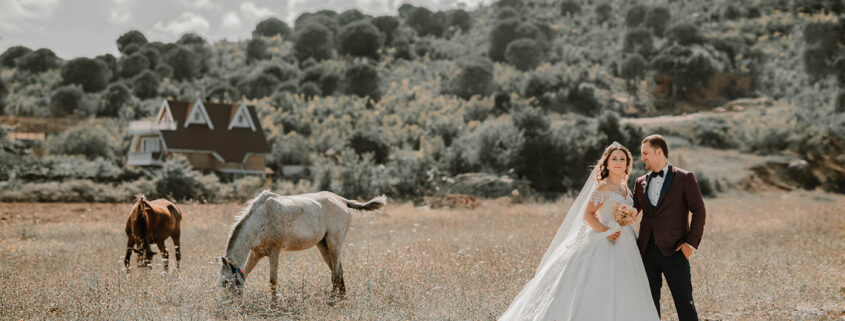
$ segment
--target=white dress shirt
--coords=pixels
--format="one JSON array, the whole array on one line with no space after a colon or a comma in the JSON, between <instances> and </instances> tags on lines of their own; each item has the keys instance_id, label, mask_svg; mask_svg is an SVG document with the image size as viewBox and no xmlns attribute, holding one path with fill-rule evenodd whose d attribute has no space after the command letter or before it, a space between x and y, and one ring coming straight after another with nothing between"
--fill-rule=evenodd
<instances>
[{"instance_id":1,"label":"white dress shirt","mask_svg":"<svg viewBox=\"0 0 845 321\"><path fill-rule=\"evenodd\" d=\"M669 163L667 163L662 170L663 172L663 176L652 177L648 184L648 188L647 193L648 199L653 206L656 206L658 202L660 196L660 192L663 186L666 176L668 172ZM651 175L652 171L648 173Z\"/></svg>"}]
</instances>

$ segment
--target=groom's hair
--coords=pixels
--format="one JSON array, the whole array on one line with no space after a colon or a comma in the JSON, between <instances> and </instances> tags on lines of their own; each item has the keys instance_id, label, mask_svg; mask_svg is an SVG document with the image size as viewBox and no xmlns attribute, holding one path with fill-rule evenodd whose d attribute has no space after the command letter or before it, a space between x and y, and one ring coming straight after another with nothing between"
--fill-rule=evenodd
<instances>
[{"instance_id":1,"label":"groom's hair","mask_svg":"<svg viewBox=\"0 0 845 321\"><path fill-rule=\"evenodd\" d=\"M656 134L648 136L642 140L642 144L648 143L652 148L658 148L662 150L665 157L668 158L669 156L669 152L667 143L663 136Z\"/></svg>"}]
</instances>

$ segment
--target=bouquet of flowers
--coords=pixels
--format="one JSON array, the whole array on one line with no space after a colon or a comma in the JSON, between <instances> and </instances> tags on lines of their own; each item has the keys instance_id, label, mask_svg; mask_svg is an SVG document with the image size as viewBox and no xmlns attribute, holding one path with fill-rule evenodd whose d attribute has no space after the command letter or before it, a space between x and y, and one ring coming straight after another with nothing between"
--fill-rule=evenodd
<instances>
[{"instance_id":1,"label":"bouquet of flowers","mask_svg":"<svg viewBox=\"0 0 845 321\"><path fill-rule=\"evenodd\" d=\"M626 225L631 224L635 221L635 217L637 213L636 208L626 206L618 203L613 207L614 213L614 218L617 223L621 226L625 226Z\"/></svg>"}]
</instances>

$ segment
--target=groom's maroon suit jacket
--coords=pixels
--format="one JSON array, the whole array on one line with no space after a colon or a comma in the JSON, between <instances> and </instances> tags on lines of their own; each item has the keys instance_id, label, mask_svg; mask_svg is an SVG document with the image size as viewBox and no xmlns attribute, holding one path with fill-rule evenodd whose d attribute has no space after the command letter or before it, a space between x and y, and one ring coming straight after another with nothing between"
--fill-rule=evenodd
<instances>
[{"instance_id":1,"label":"groom's maroon suit jacket","mask_svg":"<svg viewBox=\"0 0 845 321\"><path fill-rule=\"evenodd\" d=\"M694 176L691 172L669 165L657 205L653 206L647 197L647 186L652 178L647 174L637 179L634 191L634 207L643 211L639 235L637 242L640 252L644 254L650 238L653 234L655 243L664 256L668 256L674 253L676 248L685 242L697 249L702 238L705 222L706 212L699 186ZM689 211L693 213L691 221L689 217Z\"/></svg>"}]
</instances>

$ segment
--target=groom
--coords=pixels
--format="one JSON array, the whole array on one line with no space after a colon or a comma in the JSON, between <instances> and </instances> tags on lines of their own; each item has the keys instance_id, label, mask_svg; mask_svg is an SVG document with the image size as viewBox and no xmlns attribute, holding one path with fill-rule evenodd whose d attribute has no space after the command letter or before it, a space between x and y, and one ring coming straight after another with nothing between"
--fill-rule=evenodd
<instances>
[{"instance_id":1,"label":"groom","mask_svg":"<svg viewBox=\"0 0 845 321\"><path fill-rule=\"evenodd\" d=\"M642 140L641 159L650 172L636 180L634 195L634 206L643 213L637 241L649 282L653 299L659 315L660 309L660 293L662 285L662 274L666 279L675 304L680 321L698 320L697 312L693 303L689 258L698 247L703 234L706 213L699 187L694 175L689 171L675 167L668 163L669 150L665 139L659 135L651 135ZM692 220L688 219L692 211Z\"/></svg>"}]
</instances>

